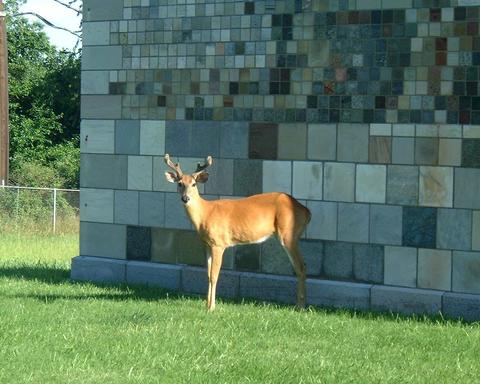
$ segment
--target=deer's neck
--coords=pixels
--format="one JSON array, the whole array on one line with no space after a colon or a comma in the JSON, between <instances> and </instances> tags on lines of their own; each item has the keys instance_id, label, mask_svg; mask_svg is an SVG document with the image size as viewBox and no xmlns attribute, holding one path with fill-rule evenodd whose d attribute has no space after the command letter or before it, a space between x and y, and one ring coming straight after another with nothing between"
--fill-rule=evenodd
<instances>
[{"instance_id":1,"label":"deer's neck","mask_svg":"<svg viewBox=\"0 0 480 384\"><path fill-rule=\"evenodd\" d=\"M209 206L209 202L203 199L199 196L197 196L188 203L185 208L190 219L196 231L200 231L204 219L208 214Z\"/></svg>"}]
</instances>

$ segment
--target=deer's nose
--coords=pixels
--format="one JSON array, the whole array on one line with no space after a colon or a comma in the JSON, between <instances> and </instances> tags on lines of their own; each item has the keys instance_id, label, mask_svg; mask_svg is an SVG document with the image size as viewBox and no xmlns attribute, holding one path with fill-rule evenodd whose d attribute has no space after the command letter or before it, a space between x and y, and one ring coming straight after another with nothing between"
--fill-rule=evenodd
<instances>
[{"instance_id":1,"label":"deer's nose","mask_svg":"<svg viewBox=\"0 0 480 384\"><path fill-rule=\"evenodd\" d=\"M185 203L189 203L187 202L191 199L186 195L182 195L181 200Z\"/></svg>"}]
</instances>

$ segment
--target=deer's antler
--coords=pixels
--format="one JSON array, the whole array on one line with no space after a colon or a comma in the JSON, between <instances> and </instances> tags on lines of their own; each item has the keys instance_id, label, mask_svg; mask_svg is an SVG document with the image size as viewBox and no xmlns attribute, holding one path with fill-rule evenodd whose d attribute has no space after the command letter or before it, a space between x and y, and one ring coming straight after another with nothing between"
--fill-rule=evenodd
<instances>
[{"instance_id":1,"label":"deer's antler","mask_svg":"<svg viewBox=\"0 0 480 384\"><path fill-rule=\"evenodd\" d=\"M176 172L178 178L181 178L183 175L183 173L181 169L179 164L174 164L171 160L169 154L165 154L164 159L165 163L173 170Z\"/></svg>"},{"instance_id":2,"label":"deer's antler","mask_svg":"<svg viewBox=\"0 0 480 384\"><path fill-rule=\"evenodd\" d=\"M206 159L205 163L202 166L201 163L199 163L197 164L197 168L193 175L197 175L201 173L207 168L212 165L213 161L212 157L210 156L209 155Z\"/></svg>"}]
</instances>

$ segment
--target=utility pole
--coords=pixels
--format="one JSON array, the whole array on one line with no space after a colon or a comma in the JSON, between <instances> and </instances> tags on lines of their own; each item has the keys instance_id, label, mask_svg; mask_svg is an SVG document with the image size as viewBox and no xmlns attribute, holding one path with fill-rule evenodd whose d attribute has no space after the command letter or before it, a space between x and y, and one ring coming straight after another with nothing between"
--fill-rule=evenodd
<instances>
[{"instance_id":1,"label":"utility pole","mask_svg":"<svg viewBox=\"0 0 480 384\"><path fill-rule=\"evenodd\" d=\"M8 184L9 176L9 133L8 100L8 61L7 40L5 18L6 15L3 0L0 0L0 185L4 185Z\"/></svg>"}]
</instances>

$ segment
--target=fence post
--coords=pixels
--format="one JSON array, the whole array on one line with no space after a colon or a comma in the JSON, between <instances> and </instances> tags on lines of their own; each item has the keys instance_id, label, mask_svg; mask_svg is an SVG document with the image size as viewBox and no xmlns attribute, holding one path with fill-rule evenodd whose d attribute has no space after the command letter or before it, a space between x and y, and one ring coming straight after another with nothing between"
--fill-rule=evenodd
<instances>
[{"instance_id":1,"label":"fence post","mask_svg":"<svg viewBox=\"0 0 480 384\"><path fill-rule=\"evenodd\" d=\"M57 206L56 201L57 203L57 190L55 187L53 190L53 232L55 235L56 229L56 220Z\"/></svg>"},{"instance_id":2,"label":"fence post","mask_svg":"<svg viewBox=\"0 0 480 384\"><path fill-rule=\"evenodd\" d=\"M19 213L19 201L20 189L21 188L17 187L16 205L16 230L18 231Z\"/></svg>"}]
</instances>

